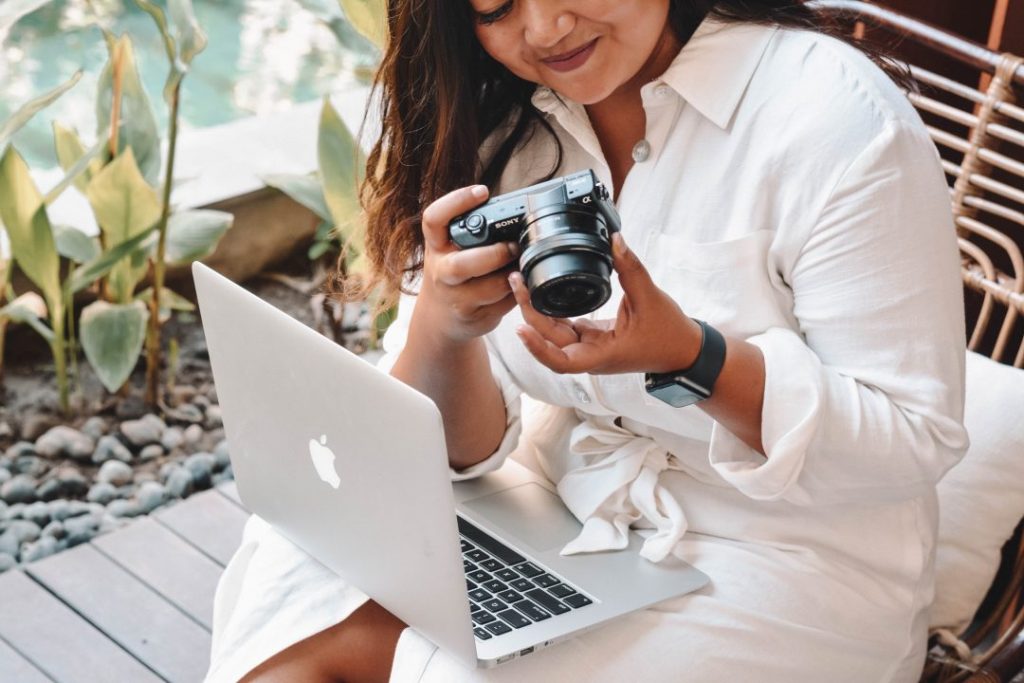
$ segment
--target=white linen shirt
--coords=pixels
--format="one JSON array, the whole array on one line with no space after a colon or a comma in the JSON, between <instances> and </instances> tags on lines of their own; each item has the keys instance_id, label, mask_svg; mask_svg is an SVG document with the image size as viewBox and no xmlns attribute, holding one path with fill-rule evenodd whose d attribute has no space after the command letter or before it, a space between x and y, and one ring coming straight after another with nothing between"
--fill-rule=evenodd
<instances>
[{"instance_id":1,"label":"white linen shirt","mask_svg":"<svg viewBox=\"0 0 1024 683\"><path fill-rule=\"evenodd\" d=\"M506 438L493 456L453 477L474 477L498 467L510 453L537 464L555 482L604 456L568 444L582 429L647 441L671 456L671 467L657 473L657 484L680 506L688 528L672 552L709 574L709 586L493 670L468 670L408 629L397 644L392 681L670 681L760 680L764 683L917 681L924 658L937 517L934 484L967 448L962 419L965 336L956 244L947 191L935 149L906 97L865 56L839 41L810 32L705 20L662 77L642 88L650 156L632 167L616 200L626 242L685 312L761 349L766 369L762 435L767 458L754 451L695 406L675 409L645 394L642 375L557 375L535 361L514 333L522 317L514 310L486 338L493 372L507 402ZM283 648L346 618L365 597L254 518L218 589L210 681L231 681ZM550 121L565 151L559 174L590 168L611 188L609 168L583 108L541 87L532 100ZM539 132L512 157L498 191L523 188L550 172L556 157L551 137ZM403 348L415 298L406 296L384 340L386 369ZM612 299L591 317L613 318L622 294L614 277Z\"/></svg>"}]
</instances>

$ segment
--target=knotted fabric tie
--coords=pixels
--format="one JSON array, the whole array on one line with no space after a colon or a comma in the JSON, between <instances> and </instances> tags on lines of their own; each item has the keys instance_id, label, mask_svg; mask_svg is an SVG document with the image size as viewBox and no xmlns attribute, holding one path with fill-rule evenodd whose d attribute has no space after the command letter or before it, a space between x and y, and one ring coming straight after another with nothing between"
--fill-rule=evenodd
<instances>
[{"instance_id":1,"label":"knotted fabric tie","mask_svg":"<svg viewBox=\"0 0 1024 683\"><path fill-rule=\"evenodd\" d=\"M558 484L557 488L565 504L583 524L582 532L562 549L561 555L622 549L628 546L629 526L644 517L657 531L645 540L639 555L653 562L659 562L667 556L687 530L687 523L684 513L675 499L658 481L663 470L680 470L675 460L665 449L650 438L639 436L617 425L613 418L590 417L573 429L570 441L570 451L581 458L585 464L568 472Z\"/></svg>"}]
</instances>

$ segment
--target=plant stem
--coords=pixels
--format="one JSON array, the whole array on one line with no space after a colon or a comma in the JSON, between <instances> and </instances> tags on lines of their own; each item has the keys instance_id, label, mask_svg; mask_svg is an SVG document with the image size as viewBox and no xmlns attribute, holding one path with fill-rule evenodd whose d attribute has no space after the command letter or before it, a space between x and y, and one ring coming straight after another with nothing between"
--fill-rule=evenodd
<instances>
[{"instance_id":1,"label":"plant stem","mask_svg":"<svg viewBox=\"0 0 1024 683\"><path fill-rule=\"evenodd\" d=\"M66 364L66 350L63 303L55 305L51 315L51 324L54 334L54 339L51 345L51 349L54 361L61 410L64 415L69 415L69 394Z\"/></svg>"},{"instance_id":2,"label":"plant stem","mask_svg":"<svg viewBox=\"0 0 1024 683\"><path fill-rule=\"evenodd\" d=\"M159 237L157 251L153 265L154 279L146 341L147 357L146 380L146 402L153 407L157 406L159 395L159 372L161 357L161 346L160 299L164 282L165 266L166 236L170 210L170 200L173 180L178 127L178 115L181 81L172 90L170 106L168 156L164 179L162 212L158 228Z\"/></svg>"}]
</instances>

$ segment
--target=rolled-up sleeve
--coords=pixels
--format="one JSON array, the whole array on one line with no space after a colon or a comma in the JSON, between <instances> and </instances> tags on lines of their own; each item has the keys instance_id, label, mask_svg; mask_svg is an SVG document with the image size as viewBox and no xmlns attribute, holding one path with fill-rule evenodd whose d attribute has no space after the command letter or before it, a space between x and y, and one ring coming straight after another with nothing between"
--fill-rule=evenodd
<instances>
[{"instance_id":1,"label":"rolled-up sleeve","mask_svg":"<svg viewBox=\"0 0 1024 683\"><path fill-rule=\"evenodd\" d=\"M517 445L521 431L521 423L520 390L513 380L508 368L496 353L490 340L485 337L492 375L502 394L506 415L506 424L504 436L497 449L482 461L462 470L451 469L452 480L457 481L477 477L499 468ZM415 295L403 294L399 302L397 316L386 332L382 341L384 354L377 364L378 368L389 373L405 345L416 300Z\"/></svg>"},{"instance_id":2,"label":"rolled-up sleeve","mask_svg":"<svg viewBox=\"0 0 1024 683\"><path fill-rule=\"evenodd\" d=\"M746 340L762 350L766 371L761 436L767 457L760 455L716 422L711 435L710 463L723 478L753 499L790 501L797 504L898 499L918 496L932 486L965 452L968 440L963 425L965 337L958 253L948 193L933 146L924 133L903 123L891 123L850 165L804 239L787 277L800 330L771 328Z\"/></svg>"}]
</instances>

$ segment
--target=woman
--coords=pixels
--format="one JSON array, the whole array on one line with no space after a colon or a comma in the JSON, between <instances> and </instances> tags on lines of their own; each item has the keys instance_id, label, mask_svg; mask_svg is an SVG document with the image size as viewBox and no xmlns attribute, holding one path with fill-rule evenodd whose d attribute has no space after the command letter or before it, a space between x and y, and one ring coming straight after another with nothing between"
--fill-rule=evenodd
<instances>
[{"instance_id":1,"label":"woman","mask_svg":"<svg viewBox=\"0 0 1024 683\"><path fill-rule=\"evenodd\" d=\"M915 113L894 83L860 51L813 28L822 20L796 1L602 0L391 1L391 40L379 75L382 133L367 164L368 253L381 283L409 291L385 340L390 373L431 396L442 410L454 477L470 477L497 468L515 446L521 430L520 392L542 403L520 446L553 481L586 530L570 551L613 549L622 541L617 519L657 530L643 548L653 562L672 552L710 575L710 586L491 671L468 671L254 519L219 588L211 680L480 681L610 680L915 681L923 664L936 523L935 483L967 447L962 422L964 336L957 257L946 188L936 153ZM532 310L508 243L458 252L447 240L447 223L489 196L590 167L612 190L624 227L614 243L615 290L607 305L576 322L547 318ZM718 340L724 345L710 397L686 407L672 406L644 390L648 373L685 373ZM630 481L609 477L602 465L638 452L660 505L645 516Z\"/></svg>"}]
</instances>

